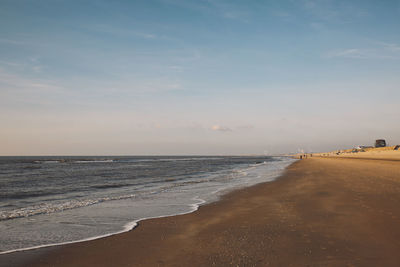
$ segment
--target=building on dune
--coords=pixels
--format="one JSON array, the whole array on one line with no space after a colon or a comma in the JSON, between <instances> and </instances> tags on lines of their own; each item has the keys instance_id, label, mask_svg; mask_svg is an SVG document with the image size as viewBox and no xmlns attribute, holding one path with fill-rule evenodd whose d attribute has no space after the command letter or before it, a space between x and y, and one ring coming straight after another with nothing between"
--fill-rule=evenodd
<instances>
[{"instance_id":1,"label":"building on dune","mask_svg":"<svg viewBox=\"0 0 400 267\"><path fill-rule=\"evenodd\" d=\"M375 147L386 147L386 143L385 139L377 139L375 142Z\"/></svg>"}]
</instances>

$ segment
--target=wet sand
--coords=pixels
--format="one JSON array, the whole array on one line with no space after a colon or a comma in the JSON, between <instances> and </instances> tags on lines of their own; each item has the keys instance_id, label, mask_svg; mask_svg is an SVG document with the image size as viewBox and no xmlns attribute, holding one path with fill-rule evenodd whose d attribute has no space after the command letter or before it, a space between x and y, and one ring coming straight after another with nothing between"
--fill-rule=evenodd
<instances>
[{"instance_id":1,"label":"wet sand","mask_svg":"<svg viewBox=\"0 0 400 267\"><path fill-rule=\"evenodd\" d=\"M284 175L276 181L262 184L228 194L222 200L202 207L196 212L190 214L144 221L134 230L126 233L91 241L38 250L1 255L0 262L6 266L15 266L19 264L26 266L231 266L400 266L400 161L327 158L311 158L295 162L289 167Z\"/></svg>"}]
</instances>

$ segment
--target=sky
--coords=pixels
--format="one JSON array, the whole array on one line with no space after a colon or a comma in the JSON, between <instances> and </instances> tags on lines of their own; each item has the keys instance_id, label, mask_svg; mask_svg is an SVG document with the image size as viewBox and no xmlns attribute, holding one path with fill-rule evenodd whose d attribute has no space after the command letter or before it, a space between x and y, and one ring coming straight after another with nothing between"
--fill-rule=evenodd
<instances>
[{"instance_id":1,"label":"sky","mask_svg":"<svg viewBox=\"0 0 400 267\"><path fill-rule=\"evenodd\" d=\"M377 138L384 138L391 145L400 144L400 1L272 0L268 1L188 0L104 1L44 0L0 0L0 155L219 155L276 154L303 151L309 152L328 151L362 145L372 145Z\"/></svg>"}]
</instances>

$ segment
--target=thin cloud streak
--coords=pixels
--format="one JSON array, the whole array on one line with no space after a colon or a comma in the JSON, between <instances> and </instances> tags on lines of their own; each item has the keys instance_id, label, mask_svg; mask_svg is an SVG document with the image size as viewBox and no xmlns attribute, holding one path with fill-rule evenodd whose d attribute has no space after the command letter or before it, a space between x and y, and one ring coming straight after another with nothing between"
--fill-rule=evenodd
<instances>
[{"instance_id":1,"label":"thin cloud streak","mask_svg":"<svg viewBox=\"0 0 400 267\"><path fill-rule=\"evenodd\" d=\"M343 2L328 0L303 0L301 2L304 10L311 14L315 19L322 21L338 23L342 24L344 23L348 23L355 20L369 16L369 12L358 5L352 5L351 2Z\"/></svg>"},{"instance_id":2,"label":"thin cloud streak","mask_svg":"<svg viewBox=\"0 0 400 267\"><path fill-rule=\"evenodd\" d=\"M379 43L379 46L374 48L353 48L341 50L331 51L327 53L325 57L330 58L342 58L365 59L400 59L400 45L394 44L383 43Z\"/></svg>"},{"instance_id":3,"label":"thin cloud streak","mask_svg":"<svg viewBox=\"0 0 400 267\"><path fill-rule=\"evenodd\" d=\"M15 45L25 45L28 43L21 41L17 40L7 39L0 38L0 43L10 44Z\"/></svg>"},{"instance_id":4,"label":"thin cloud streak","mask_svg":"<svg viewBox=\"0 0 400 267\"><path fill-rule=\"evenodd\" d=\"M162 0L164 3L177 6L183 8L192 10L206 14L216 16L225 19L233 20L242 22L247 23L250 16L248 11L244 11L243 7L238 7L228 1L215 1L211 0L203 1L202 2L198 1L190 2L192 1L172 0Z\"/></svg>"},{"instance_id":5,"label":"thin cloud streak","mask_svg":"<svg viewBox=\"0 0 400 267\"><path fill-rule=\"evenodd\" d=\"M117 36L124 37L137 37L147 39L155 39L159 37L156 34L143 32L121 27L117 27L106 24L95 24L93 25L88 25L84 26L84 28L95 32L104 33Z\"/></svg>"},{"instance_id":6,"label":"thin cloud streak","mask_svg":"<svg viewBox=\"0 0 400 267\"><path fill-rule=\"evenodd\" d=\"M6 72L0 68L0 84L4 85L2 92L4 93L9 87L13 92L14 90L31 91L38 92L38 90L46 92L53 91L63 91L65 88L56 84L54 81L38 79L29 79L22 76Z\"/></svg>"},{"instance_id":7,"label":"thin cloud streak","mask_svg":"<svg viewBox=\"0 0 400 267\"><path fill-rule=\"evenodd\" d=\"M351 48L353 49L349 49L338 51L336 51L328 53L327 57L330 58L340 57L345 58L355 58L359 59L376 58L376 55L373 50L362 49L358 48Z\"/></svg>"},{"instance_id":8,"label":"thin cloud streak","mask_svg":"<svg viewBox=\"0 0 400 267\"><path fill-rule=\"evenodd\" d=\"M217 125L213 125L211 128L211 130L215 131L224 132L230 132L233 130L230 128L225 126Z\"/></svg>"}]
</instances>

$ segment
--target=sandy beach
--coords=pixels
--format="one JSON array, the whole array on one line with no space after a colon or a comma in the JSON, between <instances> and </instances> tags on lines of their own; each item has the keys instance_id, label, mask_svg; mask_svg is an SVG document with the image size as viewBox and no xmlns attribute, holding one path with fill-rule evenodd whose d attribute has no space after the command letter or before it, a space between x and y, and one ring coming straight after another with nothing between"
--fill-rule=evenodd
<instances>
[{"instance_id":1,"label":"sandy beach","mask_svg":"<svg viewBox=\"0 0 400 267\"><path fill-rule=\"evenodd\" d=\"M324 157L347 158L369 159L374 160L400 160L400 151L398 146L391 146L389 147L374 148L360 149L349 149L341 151L336 151L325 153L318 153L312 155L315 157Z\"/></svg>"},{"instance_id":2,"label":"sandy beach","mask_svg":"<svg viewBox=\"0 0 400 267\"><path fill-rule=\"evenodd\" d=\"M0 256L0 263L5 266L232 266L400 266L400 165L399 161L329 158L309 158L295 162L289 167L284 175L275 181L258 185L228 194L222 200L202 207L196 212L185 215L143 221L133 231L97 240L55 247L15 253Z\"/></svg>"}]
</instances>

